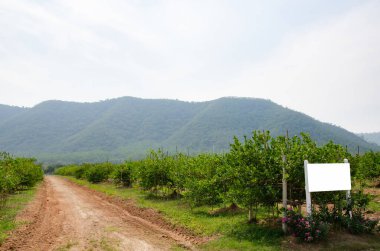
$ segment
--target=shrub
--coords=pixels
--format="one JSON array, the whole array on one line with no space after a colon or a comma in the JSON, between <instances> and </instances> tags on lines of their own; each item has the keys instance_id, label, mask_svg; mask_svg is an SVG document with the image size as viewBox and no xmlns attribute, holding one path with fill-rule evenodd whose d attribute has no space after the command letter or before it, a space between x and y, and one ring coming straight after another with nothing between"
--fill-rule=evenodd
<instances>
[{"instance_id":1,"label":"shrub","mask_svg":"<svg viewBox=\"0 0 380 251\"><path fill-rule=\"evenodd\" d=\"M347 229L350 233L354 234L369 233L373 231L378 221L367 219L364 216L365 209L371 199L371 196L362 192L364 191L353 191L351 195L351 202L349 206L345 205L344 207L340 204L343 204L341 198L344 193L329 193L336 195L335 201L338 201L339 203L335 202L333 208L329 209L327 205L329 201L328 195L323 201L323 196L320 196L319 201L318 200L320 206L319 211L313 212L313 218L317 220L331 223L334 227ZM349 211L351 210L352 214L351 218Z\"/></svg>"},{"instance_id":2,"label":"shrub","mask_svg":"<svg viewBox=\"0 0 380 251\"><path fill-rule=\"evenodd\" d=\"M0 152L0 207L4 204L6 199L8 195L22 189L26 189L35 185L39 181L43 179L43 172L40 165L35 163L35 159L27 158L13 158L9 153Z\"/></svg>"},{"instance_id":3,"label":"shrub","mask_svg":"<svg viewBox=\"0 0 380 251\"><path fill-rule=\"evenodd\" d=\"M352 219L349 215L345 215L342 220L342 224L350 233L355 234L370 233L374 230L376 226L379 221L377 220L372 220L364 218L364 215L359 210L355 210L352 215Z\"/></svg>"},{"instance_id":4,"label":"shrub","mask_svg":"<svg viewBox=\"0 0 380 251\"><path fill-rule=\"evenodd\" d=\"M125 187L130 187L132 184L132 164L127 162L128 163L117 165L115 166L113 171L111 175L111 177L113 180L115 184L124 186Z\"/></svg>"},{"instance_id":5,"label":"shrub","mask_svg":"<svg viewBox=\"0 0 380 251\"><path fill-rule=\"evenodd\" d=\"M34 186L38 181L42 180L43 176L43 171L40 165L35 164L35 159L21 158L16 158L14 164L14 169L20 179L18 185L19 188L22 189Z\"/></svg>"},{"instance_id":6,"label":"shrub","mask_svg":"<svg viewBox=\"0 0 380 251\"><path fill-rule=\"evenodd\" d=\"M288 229L290 233L301 241L308 242L312 242L325 239L329 231L329 225L326 223L310 217L303 217L301 214L297 213L291 209L287 209L287 216L282 219L282 222L287 223Z\"/></svg>"},{"instance_id":7,"label":"shrub","mask_svg":"<svg viewBox=\"0 0 380 251\"><path fill-rule=\"evenodd\" d=\"M159 188L172 188L173 182L170 176L170 171L173 167L174 163L174 159L166 155L161 149L156 152L152 150L149 155L143 162L139 172L140 185L143 189L153 191L157 196Z\"/></svg>"},{"instance_id":8,"label":"shrub","mask_svg":"<svg viewBox=\"0 0 380 251\"><path fill-rule=\"evenodd\" d=\"M222 192L223 183L220 172L222 165L222 158L215 155L210 155L202 154L190 159L187 163L188 169L183 182L184 189L184 193L185 200L189 202L192 206L209 205L213 206L222 203L223 201L221 196Z\"/></svg>"},{"instance_id":9,"label":"shrub","mask_svg":"<svg viewBox=\"0 0 380 251\"><path fill-rule=\"evenodd\" d=\"M73 170L73 176L77 179L83 179L85 175L85 168L82 166L76 166Z\"/></svg>"},{"instance_id":10,"label":"shrub","mask_svg":"<svg viewBox=\"0 0 380 251\"><path fill-rule=\"evenodd\" d=\"M101 163L99 164L87 164L87 166L85 169L85 173L84 175L87 180L92 183L97 183L105 181L109 178L108 177L112 170L112 164L110 163Z\"/></svg>"},{"instance_id":11,"label":"shrub","mask_svg":"<svg viewBox=\"0 0 380 251\"><path fill-rule=\"evenodd\" d=\"M352 210L352 218L347 210L346 213L342 218L341 225L345 228L352 234L371 233L374 229L379 221L375 220L365 219L364 214L365 210L371 199L371 197L369 194L365 194L360 190L352 193L351 202L351 206L347 209Z\"/></svg>"}]
</instances>

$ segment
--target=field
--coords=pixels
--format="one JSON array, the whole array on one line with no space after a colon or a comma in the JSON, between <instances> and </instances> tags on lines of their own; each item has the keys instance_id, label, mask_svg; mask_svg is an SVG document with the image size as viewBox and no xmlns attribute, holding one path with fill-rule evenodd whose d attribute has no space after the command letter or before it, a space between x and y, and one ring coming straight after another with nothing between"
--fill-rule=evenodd
<instances>
[{"instance_id":1,"label":"field","mask_svg":"<svg viewBox=\"0 0 380 251\"><path fill-rule=\"evenodd\" d=\"M323 249L336 250L353 250L380 249L379 222L379 203L380 153L370 152L360 155L352 155L343 147L332 142L319 147L307 134L292 138L280 137L272 138L268 132L258 131L241 143L236 137L229 152L224 154L202 154L191 156L179 153L171 155L161 149L148 153L145 159L115 164L111 162L75 164L61 167L55 171L56 176L46 176L33 201L19 218L30 223L16 230L4 243L0 249L41 250L126 250L130 249L163 250L177 249L206 250L315 250ZM305 200L303 163L306 158L312 163L341 163L345 158L350 162L352 183L351 200L347 203L344 191L313 193L312 200L314 206L312 216L305 216ZM29 166L32 174L38 174L32 161L18 161L8 157L3 159L2 171L13 174L14 180L24 184L10 166L21 167L17 163ZM281 207L282 178L287 180L288 205L286 209ZM28 187L17 185L2 196L8 203L15 192ZM287 225L287 235L282 232L282 224ZM40 176L24 175L38 181Z\"/></svg>"}]
</instances>

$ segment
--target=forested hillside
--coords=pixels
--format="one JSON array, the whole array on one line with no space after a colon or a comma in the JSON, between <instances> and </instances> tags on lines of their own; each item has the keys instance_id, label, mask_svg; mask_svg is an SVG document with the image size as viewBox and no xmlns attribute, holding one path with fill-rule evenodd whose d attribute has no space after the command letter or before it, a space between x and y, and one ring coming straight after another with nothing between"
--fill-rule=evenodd
<instances>
[{"instance_id":1,"label":"forested hillside","mask_svg":"<svg viewBox=\"0 0 380 251\"><path fill-rule=\"evenodd\" d=\"M11 119L12 117L17 115L23 112L29 110L26 108L22 108L14 106L9 106L0 104L0 124L3 123L7 120Z\"/></svg>"},{"instance_id":2,"label":"forested hillside","mask_svg":"<svg viewBox=\"0 0 380 251\"><path fill-rule=\"evenodd\" d=\"M371 143L374 143L380 146L380 132L375 132L371 133L362 133L358 135L360 136L365 140Z\"/></svg>"},{"instance_id":3,"label":"forested hillside","mask_svg":"<svg viewBox=\"0 0 380 251\"><path fill-rule=\"evenodd\" d=\"M253 130L270 130L274 136L284 134L289 130L289 136L295 135L302 131L307 132L320 143L325 143L330 140L343 145L354 151L359 145L362 152L371 149L378 150L377 146L369 143L358 136L344 129L328 124L320 122L304 114L280 106L268 100L248 98L225 98L204 102L186 102L174 100L154 100L129 97L115 99L92 103L81 103L57 101L46 101L32 108L20 108L5 106L0 106L0 149L19 155L35 156L44 161L65 163L70 162L96 161L134 159L143 157L149 149L162 147L171 152L180 151L191 154L203 151L212 152L221 152L228 149L234 135L241 137L245 135L250 135Z\"/></svg>"}]
</instances>

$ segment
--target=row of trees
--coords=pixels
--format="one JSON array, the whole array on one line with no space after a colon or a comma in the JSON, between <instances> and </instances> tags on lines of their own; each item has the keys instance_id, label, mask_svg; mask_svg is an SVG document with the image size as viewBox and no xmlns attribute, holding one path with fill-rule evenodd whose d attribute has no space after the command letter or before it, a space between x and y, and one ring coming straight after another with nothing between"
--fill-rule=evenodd
<instances>
[{"instance_id":1,"label":"row of trees","mask_svg":"<svg viewBox=\"0 0 380 251\"><path fill-rule=\"evenodd\" d=\"M14 157L7 153L1 151L0 156L0 207L3 206L6 200L7 196L20 190L28 189L33 186L39 181L43 179L43 172L41 166L37 164L35 159L27 158Z\"/></svg>"},{"instance_id":2,"label":"row of trees","mask_svg":"<svg viewBox=\"0 0 380 251\"><path fill-rule=\"evenodd\" d=\"M311 163L333 163L342 162L346 157L351 164L352 177L363 186L364 180L373 179L380 176L380 153L369 152L363 155L352 155L343 147L332 142L319 147L306 133L290 138L281 136L272 137L269 132L254 131L250 138L246 137L241 141L235 137L229 152L225 154L202 154L195 156L189 156L181 154L170 155L161 150L150 152L144 160L119 164L113 164L109 163L74 165L64 167L57 170L55 174L68 175L94 182L112 180L116 183L126 186L136 186L148 191L156 196L182 198L192 206L208 205L212 206L236 204L249 210L249 220L255 220L258 207L267 207L269 212L278 212L278 204L281 200L283 169L285 170L288 187L288 198L293 205L299 207L304 201L305 196L304 169L304 160L307 159ZM313 200L321 204L333 203L338 205L344 197L339 193L329 192L313 195Z\"/></svg>"}]
</instances>

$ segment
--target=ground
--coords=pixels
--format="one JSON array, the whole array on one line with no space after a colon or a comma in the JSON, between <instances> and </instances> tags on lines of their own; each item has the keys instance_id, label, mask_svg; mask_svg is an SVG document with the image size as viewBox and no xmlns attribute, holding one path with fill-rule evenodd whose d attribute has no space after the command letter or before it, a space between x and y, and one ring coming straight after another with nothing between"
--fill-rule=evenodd
<instances>
[{"instance_id":1,"label":"ground","mask_svg":"<svg viewBox=\"0 0 380 251\"><path fill-rule=\"evenodd\" d=\"M197 240L180 229L173 229L163 221L155 211L140 209L124 201L118 201L75 184L59 177L47 176L38 191L36 198L20 215L17 220L21 222L26 222L11 235L0 248L0 250L115 250L168 250L178 247L186 247L194 250L193 244Z\"/></svg>"}]
</instances>

